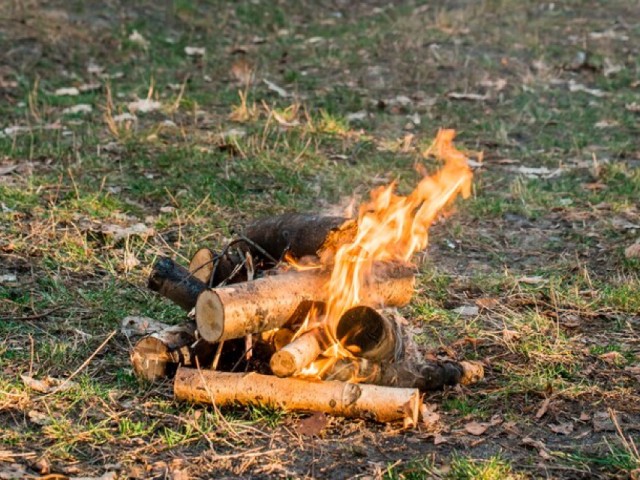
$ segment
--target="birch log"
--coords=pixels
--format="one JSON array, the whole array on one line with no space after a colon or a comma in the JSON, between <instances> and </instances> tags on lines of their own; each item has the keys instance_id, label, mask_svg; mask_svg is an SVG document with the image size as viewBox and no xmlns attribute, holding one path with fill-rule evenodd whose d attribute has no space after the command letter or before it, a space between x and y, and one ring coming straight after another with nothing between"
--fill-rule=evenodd
<instances>
[{"instance_id":1,"label":"birch log","mask_svg":"<svg viewBox=\"0 0 640 480\"><path fill-rule=\"evenodd\" d=\"M282 378L254 373L230 373L180 367L177 372L174 383L174 394L177 399L200 403L212 403L219 406L259 404L282 408L291 411L318 411L338 416L372 419L381 423L410 418L416 425L421 398L418 390L409 388L393 388L362 384L356 384L334 381L324 382L295 378Z\"/></svg>"},{"instance_id":2,"label":"birch log","mask_svg":"<svg viewBox=\"0 0 640 480\"><path fill-rule=\"evenodd\" d=\"M307 270L303 271L292 271L230 286L202 291L196 303L196 320L199 332L206 341L213 342L242 337L252 333L257 333L283 326L290 320L302 302L325 302L330 293L326 287L330 277L330 272L326 270ZM368 283L362 287L361 303L370 306L403 306L409 302L413 293L414 279L412 268L399 264L378 264L370 276Z\"/></svg>"}]
</instances>

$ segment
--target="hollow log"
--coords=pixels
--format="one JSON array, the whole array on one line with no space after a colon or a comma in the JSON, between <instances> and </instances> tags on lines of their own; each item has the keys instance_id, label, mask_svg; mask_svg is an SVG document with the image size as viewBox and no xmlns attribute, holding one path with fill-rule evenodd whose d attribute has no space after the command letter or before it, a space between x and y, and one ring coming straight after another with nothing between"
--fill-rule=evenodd
<instances>
[{"instance_id":1,"label":"hollow log","mask_svg":"<svg viewBox=\"0 0 640 480\"><path fill-rule=\"evenodd\" d=\"M403 341L398 325L394 320L384 316L371 307L360 305L347 310L338 321L335 334L335 338L339 344L353 355L378 362L393 362L399 360L403 353ZM290 344L283 348L272 356L270 363L271 368L274 374L280 377L295 375L300 372L317 358L323 352L329 348L332 342L324 329L320 327L309 331L303 334Z\"/></svg>"},{"instance_id":2,"label":"hollow log","mask_svg":"<svg viewBox=\"0 0 640 480\"><path fill-rule=\"evenodd\" d=\"M168 257L161 257L155 263L148 281L148 287L152 290L169 299L187 311L191 310L195 306L199 294L208 288L206 284L194 276L185 268Z\"/></svg>"},{"instance_id":3,"label":"hollow log","mask_svg":"<svg viewBox=\"0 0 640 480\"><path fill-rule=\"evenodd\" d=\"M143 338L136 343L131 354L131 360L134 371L137 375L150 381L154 381L173 376L179 365L196 366L202 366L210 363L213 356L213 346L201 340L196 340L196 323L192 321L181 325L172 326Z\"/></svg>"},{"instance_id":4,"label":"hollow log","mask_svg":"<svg viewBox=\"0 0 640 480\"><path fill-rule=\"evenodd\" d=\"M371 419L380 422L388 422L409 417L416 423L421 399L418 389L388 387L332 381L322 382L297 378L282 378L254 373L230 373L179 367L174 382L174 395L179 400L201 403L212 403L218 406L239 404L243 405L258 404L281 408L291 411L318 411L338 416Z\"/></svg>"},{"instance_id":5,"label":"hollow log","mask_svg":"<svg viewBox=\"0 0 640 480\"><path fill-rule=\"evenodd\" d=\"M343 217L293 213L289 213L260 219L247 226L243 235L261 247L270 255L277 260L281 259L287 250L293 256L298 258L309 255L315 255L325 242L332 232L339 231L347 219ZM248 248L255 257L263 257L262 253L252 245L246 243L243 248Z\"/></svg>"},{"instance_id":6,"label":"hollow log","mask_svg":"<svg viewBox=\"0 0 640 480\"><path fill-rule=\"evenodd\" d=\"M283 326L291 319L302 302L325 301L329 295L326 286L330 277L330 272L325 270L308 270L304 271L292 271L277 275L268 276L257 280L203 291L197 300L196 309L196 320L199 332L204 339L211 343L233 338L239 338L251 333L257 333ZM374 269L367 284L362 287L361 304L371 306L403 306L409 302L413 293L414 279L412 269L402 264L379 264Z\"/></svg>"}]
</instances>

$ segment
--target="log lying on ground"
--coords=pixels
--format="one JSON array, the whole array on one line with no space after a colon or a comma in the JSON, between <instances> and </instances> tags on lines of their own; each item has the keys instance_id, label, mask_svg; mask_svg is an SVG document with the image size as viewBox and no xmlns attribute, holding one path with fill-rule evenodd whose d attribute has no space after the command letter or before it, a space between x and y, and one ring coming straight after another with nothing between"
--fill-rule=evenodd
<instances>
[{"instance_id":1,"label":"log lying on ground","mask_svg":"<svg viewBox=\"0 0 640 480\"><path fill-rule=\"evenodd\" d=\"M442 390L445 386L453 386L459 384L465 385L477 382L483 378L483 369L481 364L476 362L432 361L427 361L417 365L413 365L407 362L393 363L386 364L372 361L363 358L340 359L322 375L323 380L356 381L392 387L417 388L423 392Z\"/></svg>"},{"instance_id":2,"label":"log lying on ground","mask_svg":"<svg viewBox=\"0 0 640 480\"><path fill-rule=\"evenodd\" d=\"M195 306L199 294L208 288L206 284L194 276L185 268L167 257L161 257L154 265L148 281L148 287L154 291L169 299L187 311L191 310Z\"/></svg>"},{"instance_id":3,"label":"log lying on ground","mask_svg":"<svg viewBox=\"0 0 640 480\"><path fill-rule=\"evenodd\" d=\"M326 286L330 277L330 272L325 270L308 270L304 271L293 271L231 286L202 291L196 303L196 319L199 333L206 341L213 342L242 337L251 333L257 333L283 326L291 319L301 302L326 301L329 295ZM375 267L361 293L361 304L371 306L403 306L409 302L413 293L414 279L412 268L399 264L380 264Z\"/></svg>"},{"instance_id":4,"label":"log lying on ground","mask_svg":"<svg viewBox=\"0 0 640 480\"><path fill-rule=\"evenodd\" d=\"M177 399L200 403L212 403L220 406L238 404L244 405L253 404L267 405L288 410L318 411L338 416L368 418L382 423L410 417L416 424L420 402L420 394L417 389L388 387L332 381L322 382L297 378L281 378L253 373L229 373L179 367L174 382L174 394Z\"/></svg>"},{"instance_id":5,"label":"log lying on ground","mask_svg":"<svg viewBox=\"0 0 640 480\"><path fill-rule=\"evenodd\" d=\"M398 361L403 353L403 345L402 336L399 330L399 326L394 320L384 316L371 307L360 305L347 310L338 321L334 337L341 346L353 355L378 362L391 362ZM303 334L293 342L274 354L271 359L270 364L273 373L279 377L292 376L300 372L331 346L330 336L323 327L319 327Z\"/></svg>"},{"instance_id":6,"label":"log lying on ground","mask_svg":"<svg viewBox=\"0 0 640 480\"><path fill-rule=\"evenodd\" d=\"M143 338L136 343L131 354L131 360L135 373L139 376L148 380L153 381L173 376L179 365L196 366L203 366L211 362L213 355L213 346L201 340L196 340L196 327L195 322L191 321L181 325L171 326L161 331L152 334Z\"/></svg>"},{"instance_id":7,"label":"log lying on ground","mask_svg":"<svg viewBox=\"0 0 640 480\"><path fill-rule=\"evenodd\" d=\"M292 213L260 219L247 226L243 235L259 246L278 261L287 251L296 258L315 254L325 242L332 232L338 231L348 221L345 217ZM252 254L258 257L264 256L261 251L247 243L243 248L248 248Z\"/></svg>"}]
</instances>

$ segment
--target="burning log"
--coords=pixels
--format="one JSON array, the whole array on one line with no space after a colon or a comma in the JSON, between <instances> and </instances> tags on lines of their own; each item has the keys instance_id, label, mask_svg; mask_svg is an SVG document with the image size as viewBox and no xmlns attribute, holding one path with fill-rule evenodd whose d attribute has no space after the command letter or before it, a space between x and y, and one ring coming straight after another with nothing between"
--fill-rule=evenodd
<instances>
[{"instance_id":1,"label":"burning log","mask_svg":"<svg viewBox=\"0 0 640 480\"><path fill-rule=\"evenodd\" d=\"M148 281L148 287L154 291L169 299L187 311L191 310L195 306L199 294L208 288L206 284L194 276L185 268L167 257L161 257L154 265Z\"/></svg>"},{"instance_id":2,"label":"burning log","mask_svg":"<svg viewBox=\"0 0 640 480\"><path fill-rule=\"evenodd\" d=\"M364 358L339 359L333 366L321 375L324 380L355 381L392 387L417 388L422 392L442 390L445 386L453 386L459 384L467 385L478 381L483 378L484 372L481 364L474 362L428 361L414 366L408 362L385 364L368 360Z\"/></svg>"},{"instance_id":3,"label":"burning log","mask_svg":"<svg viewBox=\"0 0 640 480\"><path fill-rule=\"evenodd\" d=\"M245 229L244 236L259 246L275 259L281 259L286 252L298 258L309 255L315 255L321 248L332 234L342 230L346 224L352 223L343 217L293 213L260 219L251 224ZM247 244L245 248L249 249L253 255L260 257L264 254L253 245Z\"/></svg>"},{"instance_id":4,"label":"burning log","mask_svg":"<svg viewBox=\"0 0 640 480\"><path fill-rule=\"evenodd\" d=\"M338 416L351 417L361 417L383 422L398 420L408 417L416 424L420 402L420 394L417 389L403 388L392 388L372 385L347 383L335 381L321 382L297 378L282 378L254 373L230 373L180 367L174 381L174 394L177 399L200 403L210 403L220 406L239 404L261 404L293 410L318 411Z\"/></svg>"},{"instance_id":5,"label":"burning log","mask_svg":"<svg viewBox=\"0 0 640 480\"><path fill-rule=\"evenodd\" d=\"M212 346L201 340L196 340L196 327L195 322L188 322L182 325L172 326L143 338L136 343L131 354L131 360L134 370L137 375L150 381L154 381L168 377L173 377L179 365L197 366L204 365L210 362L213 356Z\"/></svg>"},{"instance_id":6,"label":"burning log","mask_svg":"<svg viewBox=\"0 0 640 480\"><path fill-rule=\"evenodd\" d=\"M271 357L270 366L273 373L279 377L288 377L297 374L304 368L313 362L327 347L328 343L322 329L317 328L304 333L295 340L282 348Z\"/></svg>"},{"instance_id":7,"label":"burning log","mask_svg":"<svg viewBox=\"0 0 640 480\"><path fill-rule=\"evenodd\" d=\"M373 308L365 306L356 306L344 313L337 323L335 337L338 343L353 355L379 362L397 361L403 353L403 342L396 322L382 315ZM298 373L316 359L319 355L330 347L331 343L326 332L321 327L305 333L293 342L274 354L271 359L270 365L274 374L281 377L290 376Z\"/></svg>"},{"instance_id":8,"label":"burning log","mask_svg":"<svg viewBox=\"0 0 640 480\"><path fill-rule=\"evenodd\" d=\"M239 338L251 333L256 333L280 327L286 324L295 313L301 302L325 301L329 295L326 286L331 273L324 270L308 270L304 271L293 271L231 286L202 291L196 303L196 320L199 332L204 339L212 343L233 338ZM379 264L372 274L367 284L363 286L361 294L361 304L374 306L403 306L409 302L413 293L414 279L412 269L402 264Z\"/></svg>"}]
</instances>

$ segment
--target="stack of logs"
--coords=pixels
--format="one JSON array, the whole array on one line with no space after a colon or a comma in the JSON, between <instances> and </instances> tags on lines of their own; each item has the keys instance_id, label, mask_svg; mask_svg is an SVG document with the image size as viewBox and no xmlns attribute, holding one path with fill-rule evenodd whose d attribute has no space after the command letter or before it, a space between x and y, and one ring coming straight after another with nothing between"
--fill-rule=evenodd
<instances>
[{"instance_id":1,"label":"stack of logs","mask_svg":"<svg viewBox=\"0 0 640 480\"><path fill-rule=\"evenodd\" d=\"M406 305L414 292L414 271L404 264L378 263L363 288L361 304L347 311L329 333L324 327L308 328L305 320L313 308L320 317L330 292L325 287L331 274L331 261L338 247L352 240L357 227L353 221L338 217L297 214L287 214L256 221L220 252L202 248L195 254L188 269L167 258L160 258L155 264L149 279L149 287L189 312L196 318L149 335L135 344L131 357L135 373L151 381L174 377L174 393L178 399L220 405L261 403L296 410L320 411L350 417L358 416L383 421L403 419L416 423L420 402L420 392L440 389L447 385L470 383L482 377L482 366L471 362L428 361L421 357L401 317L388 308ZM341 360L324 362L325 367L312 378L304 377L304 369L320 358L333 344L336 340L352 355ZM283 258L301 264L327 266L293 269Z\"/></svg>"}]
</instances>

